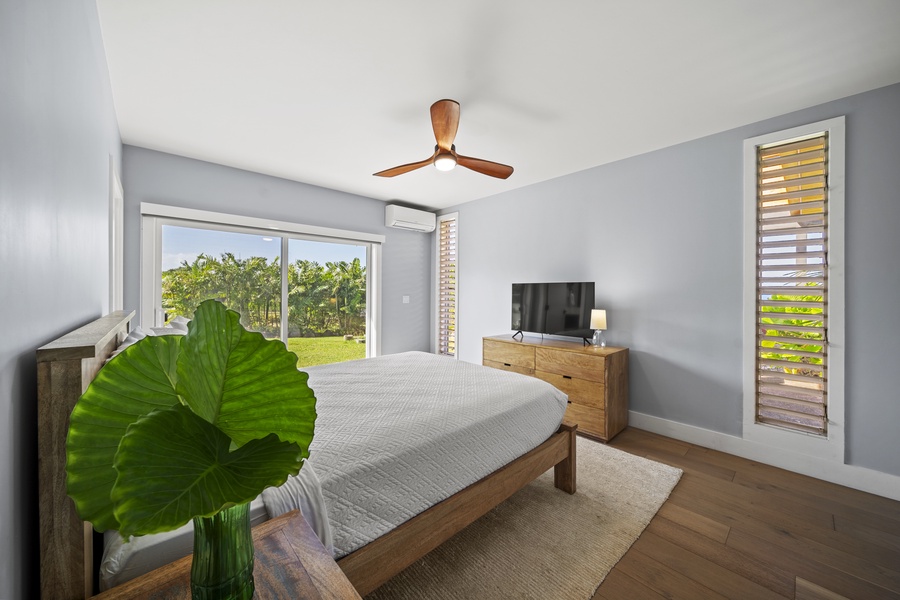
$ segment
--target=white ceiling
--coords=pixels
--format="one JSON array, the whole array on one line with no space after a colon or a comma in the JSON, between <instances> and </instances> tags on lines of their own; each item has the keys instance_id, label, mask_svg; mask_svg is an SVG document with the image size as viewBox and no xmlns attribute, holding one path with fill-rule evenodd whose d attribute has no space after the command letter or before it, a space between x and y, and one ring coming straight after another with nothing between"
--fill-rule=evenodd
<instances>
[{"instance_id":1,"label":"white ceiling","mask_svg":"<svg viewBox=\"0 0 900 600\"><path fill-rule=\"evenodd\" d=\"M473 200L900 81L900 0L539 0L458 0L444 3L419 0L347 0L328 2L289 0L97 0L122 142L380 199L397 200L437 209ZM460 168L446 174L429 167L393 178L372 177L373 172L430 157L434 146L428 106L444 97L461 103L461 120L456 142L459 153L515 166L515 173L505 182Z\"/></svg>"}]
</instances>

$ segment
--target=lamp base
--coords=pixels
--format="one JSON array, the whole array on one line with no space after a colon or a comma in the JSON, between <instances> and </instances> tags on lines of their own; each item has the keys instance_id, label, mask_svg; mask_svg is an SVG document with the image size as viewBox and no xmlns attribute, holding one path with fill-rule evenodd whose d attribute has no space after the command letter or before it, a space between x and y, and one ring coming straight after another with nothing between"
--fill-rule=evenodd
<instances>
[{"instance_id":1,"label":"lamp base","mask_svg":"<svg viewBox=\"0 0 900 600\"><path fill-rule=\"evenodd\" d=\"M597 329L594 333L592 340L592 345L598 347L606 347L606 341L603 335L603 330Z\"/></svg>"}]
</instances>

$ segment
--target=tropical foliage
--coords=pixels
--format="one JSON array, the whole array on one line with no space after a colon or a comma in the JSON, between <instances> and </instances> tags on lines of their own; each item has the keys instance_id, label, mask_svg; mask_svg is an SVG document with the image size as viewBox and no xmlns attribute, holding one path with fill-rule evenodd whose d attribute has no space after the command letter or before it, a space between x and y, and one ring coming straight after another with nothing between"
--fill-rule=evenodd
<instances>
[{"instance_id":1,"label":"tropical foliage","mask_svg":"<svg viewBox=\"0 0 900 600\"><path fill-rule=\"evenodd\" d=\"M824 343L819 333L792 331L783 330L784 326L823 327L822 307L786 307L777 310L793 314L790 318L781 317L775 318L764 317L759 320L766 328L765 336L796 338L796 342L778 342L763 340L759 344L764 348L771 348L771 351L761 351L760 358L809 364L822 365L821 357L811 357L795 354L794 352L816 353L821 351ZM772 295L770 300L784 302L822 302L822 295ZM784 371L819 376L821 372L804 369L799 363L797 369L780 368ZM770 306L761 306L761 312L772 312L777 309Z\"/></svg>"},{"instance_id":2,"label":"tropical foliage","mask_svg":"<svg viewBox=\"0 0 900 600\"><path fill-rule=\"evenodd\" d=\"M127 348L101 369L72 411L66 445L67 491L82 519L92 522L97 531L118 530L124 537L173 530L195 517L209 517L227 508L251 501L267 487L282 484L288 476L299 472L313 437L316 416L314 395L307 384L308 374L297 370L297 357L279 340L266 340L260 333L247 331L239 322L239 315L215 301L205 301L194 314L186 335L147 336Z\"/></svg>"},{"instance_id":3,"label":"tropical foliage","mask_svg":"<svg viewBox=\"0 0 900 600\"><path fill-rule=\"evenodd\" d=\"M192 262L184 261L179 267L163 272L162 289L163 308L170 317L181 315L189 318L203 300L217 299L239 313L241 324L248 329L261 332L268 337L279 337L282 311L281 266L277 257L270 262L264 257L237 258L233 253L225 253L217 258L202 253ZM326 262L324 266L314 261L298 260L288 265L288 337L314 337L346 334L365 335L366 287L366 269L358 258L351 261Z\"/></svg>"}]
</instances>

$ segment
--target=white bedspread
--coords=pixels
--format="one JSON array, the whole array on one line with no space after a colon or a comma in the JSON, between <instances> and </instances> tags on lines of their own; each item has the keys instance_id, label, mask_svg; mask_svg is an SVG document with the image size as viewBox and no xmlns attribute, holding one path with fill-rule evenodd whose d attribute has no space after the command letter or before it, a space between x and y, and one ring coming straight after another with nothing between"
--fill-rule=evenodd
<instances>
[{"instance_id":1,"label":"white bedspread","mask_svg":"<svg viewBox=\"0 0 900 600\"><path fill-rule=\"evenodd\" d=\"M333 536L336 558L351 552L541 444L558 429L566 408L567 396L542 380L420 352L410 352L344 363L305 368L310 375L309 384L316 394L318 417L309 459L321 484Z\"/></svg>"},{"instance_id":2,"label":"white bedspread","mask_svg":"<svg viewBox=\"0 0 900 600\"><path fill-rule=\"evenodd\" d=\"M299 507L328 549L333 539L335 558L348 554L539 445L558 429L566 409L567 395L541 380L421 352L408 353L302 369L310 374L309 384L316 394L318 416L308 464L281 488L269 488L250 505L253 524ZM103 589L116 585L190 553L194 533L190 523L176 531L136 538L126 543L114 532L107 532L100 580Z\"/></svg>"}]
</instances>

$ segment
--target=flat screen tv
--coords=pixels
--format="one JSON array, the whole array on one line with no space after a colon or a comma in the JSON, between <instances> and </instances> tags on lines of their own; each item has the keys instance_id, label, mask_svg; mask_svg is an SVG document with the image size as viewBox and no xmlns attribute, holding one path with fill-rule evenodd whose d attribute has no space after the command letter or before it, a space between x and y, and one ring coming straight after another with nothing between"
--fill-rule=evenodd
<instances>
[{"instance_id":1,"label":"flat screen tv","mask_svg":"<svg viewBox=\"0 0 900 600\"><path fill-rule=\"evenodd\" d=\"M593 332L590 328L591 311L594 307L594 282L555 282L551 283L512 283L512 330L516 331L516 335L525 332L585 338L592 338Z\"/></svg>"}]
</instances>

